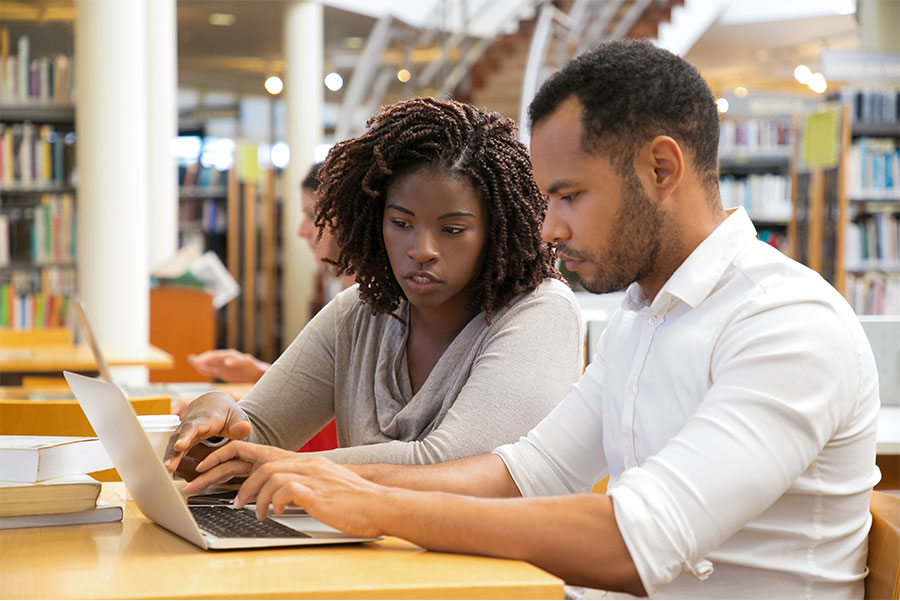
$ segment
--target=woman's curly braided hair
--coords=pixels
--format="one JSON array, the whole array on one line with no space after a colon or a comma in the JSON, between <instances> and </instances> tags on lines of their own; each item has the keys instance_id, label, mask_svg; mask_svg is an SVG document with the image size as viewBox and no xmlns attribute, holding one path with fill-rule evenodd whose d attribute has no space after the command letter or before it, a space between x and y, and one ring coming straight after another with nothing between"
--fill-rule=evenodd
<instances>
[{"instance_id":1,"label":"woman's curly braided hair","mask_svg":"<svg viewBox=\"0 0 900 601\"><path fill-rule=\"evenodd\" d=\"M340 252L332 263L338 274L355 274L361 298L375 314L393 312L405 297L393 275L382 236L382 222L387 190L394 180L425 167L469 182L478 193L490 218L484 265L472 299L473 308L485 312L487 316L519 294L535 289L544 278L559 277L549 245L539 239L547 202L535 184L527 149L517 140L515 123L499 114L454 101L441 101L431 98L418 98L390 105L367 122L367 131L359 137L335 144L319 172L315 226L321 231L328 227L336 237Z\"/></svg>"}]
</instances>

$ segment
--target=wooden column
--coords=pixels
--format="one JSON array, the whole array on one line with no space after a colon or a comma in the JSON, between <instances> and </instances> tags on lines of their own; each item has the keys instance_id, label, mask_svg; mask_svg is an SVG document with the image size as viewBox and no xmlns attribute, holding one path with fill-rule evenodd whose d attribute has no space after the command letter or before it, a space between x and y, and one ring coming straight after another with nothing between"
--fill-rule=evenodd
<instances>
[{"instance_id":1,"label":"wooden column","mask_svg":"<svg viewBox=\"0 0 900 601\"><path fill-rule=\"evenodd\" d=\"M227 268L236 281L240 282L240 265L239 246L240 238L239 189L236 171L237 167L233 166L228 172L227 195L228 232L227 239ZM226 345L230 348L238 348L238 330L239 304L236 300L227 304L226 341Z\"/></svg>"},{"instance_id":2,"label":"wooden column","mask_svg":"<svg viewBox=\"0 0 900 601\"><path fill-rule=\"evenodd\" d=\"M261 266L263 291L260 314L260 356L264 361L273 362L277 354L276 342L277 280L277 229L275 209L275 172L273 168L264 172L262 196L261 215L262 234L261 243Z\"/></svg>"},{"instance_id":3,"label":"wooden column","mask_svg":"<svg viewBox=\"0 0 900 601\"><path fill-rule=\"evenodd\" d=\"M255 183L245 183L243 187L244 205L243 220L243 248L244 252L243 269L244 276L243 281L242 303L243 311L243 332L241 349L255 355L256 286L257 268L257 223L256 219L257 199L257 188Z\"/></svg>"}]
</instances>

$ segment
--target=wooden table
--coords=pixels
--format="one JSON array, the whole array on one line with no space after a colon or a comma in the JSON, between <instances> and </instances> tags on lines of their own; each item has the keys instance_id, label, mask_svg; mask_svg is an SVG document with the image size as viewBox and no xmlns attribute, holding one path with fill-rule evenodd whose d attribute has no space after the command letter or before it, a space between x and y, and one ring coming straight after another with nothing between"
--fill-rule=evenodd
<instances>
[{"instance_id":1,"label":"wooden table","mask_svg":"<svg viewBox=\"0 0 900 601\"><path fill-rule=\"evenodd\" d=\"M203 551L144 518L133 502L127 502L124 522L0 531L0 598L333 598L407 599L412 598L564 598L562 581L525 562L430 552L395 537L365 544L238 551ZM104 483L104 496L124 494L123 483Z\"/></svg>"},{"instance_id":2,"label":"wooden table","mask_svg":"<svg viewBox=\"0 0 900 601\"><path fill-rule=\"evenodd\" d=\"M60 375L63 370L79 372L98 372L97 364L89 347L85 345L39 345L26 348L8 348L0 349L0 373L3 377L1 382L6 385L18 385L22 375L55 373ZM145 351L103 346L103 354L110 366L145 366L151 369L168 369L174 365L172 355L150 344Z\"/></svg>"}]
</instances>

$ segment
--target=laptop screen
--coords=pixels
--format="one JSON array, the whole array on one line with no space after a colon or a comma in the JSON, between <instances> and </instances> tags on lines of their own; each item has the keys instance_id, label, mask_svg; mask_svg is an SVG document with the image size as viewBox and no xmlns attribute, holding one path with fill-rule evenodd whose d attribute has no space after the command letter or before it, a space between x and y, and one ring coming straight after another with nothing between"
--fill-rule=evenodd
<instances>
[{"instance_id":1,"label":"laptop screen","mask_svg":"<svg viewBox=\"0 0 900 601\"><path fill-rule=\"evenodd\" d=\"M112 379L107 364L95 337L86 313L83 301L72 297L71 302L73 304L80 328L94 356L100 377L105 381L112 383Z\"/></svg>"}]
</instances>

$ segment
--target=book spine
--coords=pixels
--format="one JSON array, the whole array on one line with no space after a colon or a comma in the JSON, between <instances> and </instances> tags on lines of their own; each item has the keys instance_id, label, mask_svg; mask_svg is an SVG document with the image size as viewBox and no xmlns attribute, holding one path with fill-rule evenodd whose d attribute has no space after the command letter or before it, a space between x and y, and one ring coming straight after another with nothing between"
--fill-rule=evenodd
<instances>
[{"instance_id":1,"label":"book spine","mask_svg":"<svg viewBox=\"0 0 900 601\"><path fill-rule=\"evenodd\" d=\"M7 71L9 55L9 34L8 27L0 27L0 100L7 101L11 100L12 96L10 94L8 75Z\"/></svg>"},{"instance_id":2,"label":"book spine","mask_svg":"<svg viewBox=\"0 0 900 601\"><path fill-rule=\"evenodd\" d=\"M22 516L8 516L0 518L0 530L9 529L83 524L115 522L123 520L123 507L116 505L106 505L85 511L49 514L42 514Z\"/></svg>"},{"instance_id":3,"label":"book spine","mask_svg":"<svg viewBox=\"0 0 900 601\"><path fill-rule=\"evenodd\" d=\"M30 45L28 36L23 35L18 38L17 48L18 52L17 57L18 76L17 81L17 96L19 100L24 101L28 99L30 86L30 75L29 71L30 65Z\"/></svg>"}]
</instances>

